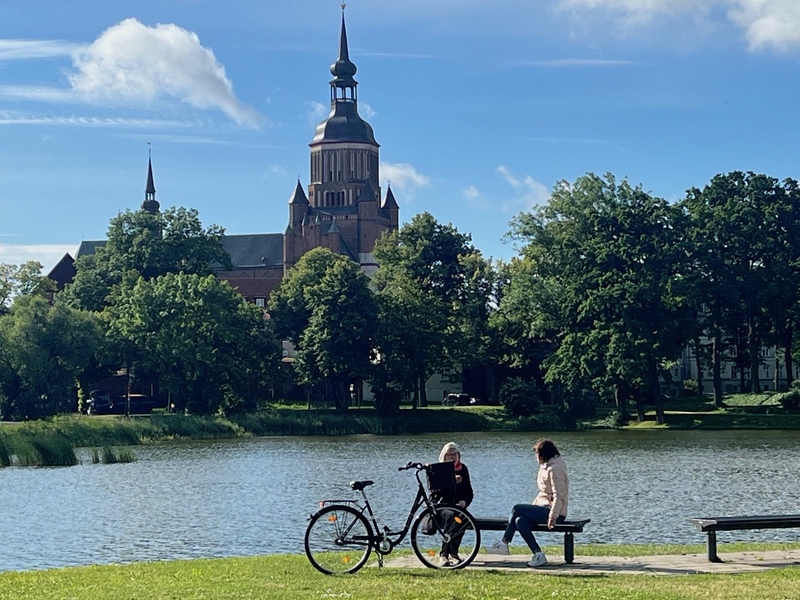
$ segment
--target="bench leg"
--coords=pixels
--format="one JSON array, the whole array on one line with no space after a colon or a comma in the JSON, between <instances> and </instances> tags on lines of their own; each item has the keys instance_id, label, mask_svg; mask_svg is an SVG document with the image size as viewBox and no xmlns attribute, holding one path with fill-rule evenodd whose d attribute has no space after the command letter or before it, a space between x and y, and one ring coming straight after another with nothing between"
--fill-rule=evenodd
<instances>
[{"instance_id":1,"label":"bench leg","mask_svg":"<svg viewBox=\"0 0 800 600\"><path fill-rule=\"evenodd\" d=\"M717 563L722 562L719 558L717 554L716 536L716 532L712 531L708 531L708 561Z\"/></svg>"},{"instance_id":2,"label":"bench leg","mask_svg":"<svg viewBox=\"0 0 800 600\"><path fill-rule=\"evenodd\" d=\"M565 562L568 564L572 564L574 561L574 538L572 532L566 532L564 538L564 552Z\"/></svg>"}]
</instances>

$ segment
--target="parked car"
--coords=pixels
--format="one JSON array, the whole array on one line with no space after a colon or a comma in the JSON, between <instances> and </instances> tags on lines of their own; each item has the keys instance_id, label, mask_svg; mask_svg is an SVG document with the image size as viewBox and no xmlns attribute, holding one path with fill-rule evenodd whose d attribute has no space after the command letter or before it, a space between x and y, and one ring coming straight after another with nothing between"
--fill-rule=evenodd
<instances>
[{"instance_id":1,"label":"parked car","mask_svg":"<svg viewBox=\"0 0 800 600\"><path fill-rule=\"evenodd\" d=\"M459 405L459 406L468 405L470 401L470 398L468 394L461 393L447 394L442 401L442 405L448 406L452 406Z\"/></svg>"},{"instance_id":2,"label":"parked car","mask_svg":"<svg viewBox=\"0 0 800 600\"><path fill-rule=\"evenodd\" d=\"M85 411L87 415L104 415L113 414L122 415L128 412L128 396L115 396L104 390L93 390L86 404ZM130 394L130 414L150 414L154 408L164 408L164 403L155 397L136 394Z\"/></svg>"}]
</instances>

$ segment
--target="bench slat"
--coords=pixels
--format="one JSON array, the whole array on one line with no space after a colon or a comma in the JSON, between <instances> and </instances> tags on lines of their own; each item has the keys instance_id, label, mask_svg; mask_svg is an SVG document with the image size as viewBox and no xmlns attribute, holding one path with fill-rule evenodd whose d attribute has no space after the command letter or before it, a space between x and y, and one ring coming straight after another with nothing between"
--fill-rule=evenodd
<instances>
[{"instance_id":1,"label":"bench slat","mask_svg":"<svg viewBox=\"0 0 800 600\"><path fill-rule=\"evenodd\" d=\"M696 518L686 520L695 525L699 531L703 532L714 531L726 531L748 529L796 528L800 526L800 515L776 515L772 516L748 516Z\"/></svg>"},{"instance_id":2,"label":"bench slat","mask_svg":"<svg viewBox=\"0 0 800 600\"><path fill-rule=\"evenodd\" d=\"M556 524L552 530L548 528L546 524L536 524L531 527L532 531L548 532L575 533L583 532L584 525L590 522L590 518L583 520L571 520ZM508 519L503 517L498 517L484 518L474 517L479 530L496 531L504 531L508 523Z\"/></svg>"}]
</instances>

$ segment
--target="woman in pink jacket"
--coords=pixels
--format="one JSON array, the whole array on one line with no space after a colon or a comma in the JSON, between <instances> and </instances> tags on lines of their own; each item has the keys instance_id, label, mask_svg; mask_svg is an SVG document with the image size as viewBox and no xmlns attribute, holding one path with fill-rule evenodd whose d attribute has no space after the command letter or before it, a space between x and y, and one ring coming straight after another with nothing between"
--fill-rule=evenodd
<instances>
[{"instance_id":1,"label":"woman in pink jacket","mask_svg":"<svg viewBox=\"0 0 800 600\"><path fill-rule=\"evenodd\" d=\"M530 567L539 567L547 564L547 560L531 530L533 524L546 524L552 530L556 524L564 521L567 514L569 483L566 465L554 443L547 439L540 439L533 446L539 465L537 480L538 493L532 504L518 504L514 506L503 538L491 546L491 551L498 554L509 554L508 546L514 535L518 531L533 553L532 559L526 565Z\"/></svg>"}]
</instances>

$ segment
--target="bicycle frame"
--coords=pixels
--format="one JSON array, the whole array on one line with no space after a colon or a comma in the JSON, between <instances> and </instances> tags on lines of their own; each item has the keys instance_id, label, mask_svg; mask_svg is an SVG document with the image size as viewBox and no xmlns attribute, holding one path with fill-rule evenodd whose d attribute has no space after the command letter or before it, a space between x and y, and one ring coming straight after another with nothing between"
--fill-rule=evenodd
<instances>
[{"instance_id":1,"label":"bicycle frame","mask_svg":"<svg viewBox=\"0 0 800 600\"><path fill-rule=\"evenodd\" d=\"M434 505L427 493L419 474L425 468L417 468L415 474L418 484L417 493L402 530L398 531L393 531L388 527L384 525L382 531L377 521L366 493L365 489L359 490L363 499L363 505L357 500L324 500L320 502L320 508L332 504L354 504L371 525L373 537L373 547L379 557L379 561L382 565L383 556L387 555L404 540L410 529L418 510L423 506L434 510ZM404 470L413 466L407 466L398 470ZM396 536L393 540L392 536Z\"/></svg>"}]
</instances>

